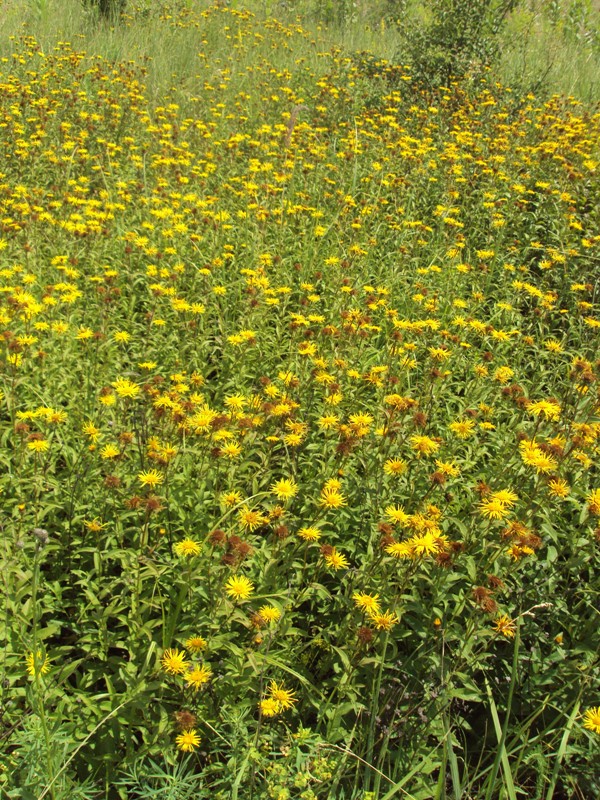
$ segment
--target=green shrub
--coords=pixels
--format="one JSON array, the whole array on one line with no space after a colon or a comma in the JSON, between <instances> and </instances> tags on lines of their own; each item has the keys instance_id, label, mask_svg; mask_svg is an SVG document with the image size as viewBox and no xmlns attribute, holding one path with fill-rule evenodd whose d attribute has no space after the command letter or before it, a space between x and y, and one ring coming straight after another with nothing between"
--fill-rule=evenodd
<instances>
[{"instance_id":1,"label":"green shrub","mask_svg":"<svg viewBox=\"0 0 600 800\"><path fill-rule=\"evenodd\" d=\"M448 86L453 80L462 78L469 73L478 72L493 62L499 51L499 34L502 30L509 14L518 5L518 0L426 0L415 10L418 23L415 28L415 14L410 13L410 0L402 0L391 4L400 35L399 56L403 63L410 63L414 77L419 84L431 87L441 85Z\"/></svg>"}]
</instances>

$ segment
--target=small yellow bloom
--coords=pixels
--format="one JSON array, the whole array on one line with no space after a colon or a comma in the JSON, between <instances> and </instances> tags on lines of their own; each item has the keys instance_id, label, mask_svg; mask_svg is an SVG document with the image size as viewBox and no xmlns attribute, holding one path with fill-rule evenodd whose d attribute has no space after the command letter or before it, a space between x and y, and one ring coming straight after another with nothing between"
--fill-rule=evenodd
<instances>
[{"instance_id":1,"label":"small yellow bloom","mask_svg":"<svg viewBox=\"0 0 600 800\"><path fill-rule=\"evenodd\" d=\"M600 735L600 706L592 707L586 710L584 717L583 727L588 730Z\"/></svg>"},{"instance_id":2,"label":"small yellow bloom","mask_svg":"<svg viewBox=\"0 0 600 800\"><path fill-rule=\"evenodd\" d=\"M270 488L271 492L276 495L277 499L284 501L291 499L298 493L298 486L295 480L283 478L272 484Z\"/></svg>"},{"instance_id":3,"label":"small yellow bloom","mask_svg":"<svg viewBox=\"0 0 600 800\"><path fill-rule=\"evenodd\" d=\"M200 636L194 636L189 638L185 642L185 646L188 651L192 653L197 653L201 651L206 648L207 644L206 640Z\"/></svg>"},{"instance_id":4,"label":"small yellow bloom","mask_svg":"<svg viewBox=\"0 0 600 800\"><path fill-rule=\"evenodd\" d=\"M27 673L33 677L39 677L45 674L49 671L49 658L40 650L29 653L26 657Z\"/></svg>"},{"instance_id":5,"label":"small yellow bloom","mask_svg":"<svg viewBox=\"0 0 600 800\"><path fill-rule=\"evenodd\" d=\"M496 619L495 626L495 630L507 638L514 638L515 634L516 628L515 622L506 615L501 615Z\"/></svg>"},{"instance_id":6,"label":"small yellow bloom","mask_svg":"<svg viewBox=\"0 0 600 800\"><path fill-rule=\"evenodd\" d=\"M369 613L374 612L380 612L379 599L379 594L371 595L357 591L353 593L352 598L356 605L361 611Z\"/></svg>"},{"instance_id":7,"label":"small yellow bloom","mask_svg":"<svg viewBox=\"0 0 600 800\"><path fill-rule=\"evenodd\" d=\"M249 579L244 576L238 576L236 575L229 578L226 584L226 593L232 598L237 601L245 601L251 596L254 591L254 584Z\"/></svg>"},{"instance_id":8,"label":"small yellow bloom","mask_svg":"<svg viewBox=\"0 0 600 800\"><path fill-rule=\"evenodd\" d=\"M210 667L206 665L194 665L185 675L187 682L187 687L197 690L202 686L209 682L212 675L212 671Z\"/></svg>"},{"instance_id":9,"label":"small yellow bloom","mask_svg":"<svg viewBox=\"0 0 600 800\"><path fill-rule=\"evenodd\" d=\"M152 488L156 487L158 485L163 483L164 479L164 475L160 472L156 470L151 470L147 471L144 471L138 474L138 479L143 486L148 486Z\"/></svg>"},{"instance_id":10,"label":"small yellow bloom","mask_svg":"<svg viewBox=\"0 0 600 800\"><path fill-rule=\"evenodd\" d=\"M168 648L163 654L161 662L163 669L169 674L177 675L185 673L189 667L184 651Z\"/></svg>"},{"instance_id":11,"label":"small yellow bloom","mask_svg":"<svg viewBox=\"0 0 600 800\"><path fill-rule=\"evenodd\" d=\"M176 555L180 557L193 557L199 555L201 551L201 546L195 541L189 538L186 538L174 544L173 549Z\"/></svg>"},{"instance_id":12,"label":"small yellow bloom","mask_svg":"<svg viewBox=\"0 0 600 800\"><path fill-rule=\"evenodd\" d=\"M192 729L185 730L176 737L176 744L179 749L184 752L193 752L200 744L201 739L196 730Z\"/></svg>"}]
</instances>

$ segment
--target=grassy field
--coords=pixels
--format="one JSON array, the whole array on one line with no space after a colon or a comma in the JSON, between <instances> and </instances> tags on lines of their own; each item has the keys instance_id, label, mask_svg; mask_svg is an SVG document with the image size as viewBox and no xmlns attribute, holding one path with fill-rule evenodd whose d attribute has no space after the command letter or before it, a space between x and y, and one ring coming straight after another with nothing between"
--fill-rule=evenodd
<instances>
[{"instance_id":1,"label":"grassy field","mask_svg":"<svg viewBox=\"0 0 600 800\"><path fill-rule=\"evenodd\" d=\"M342 19L332 19L326 3L131 3L118 26L101 22L78 3L4 2L0 68L0 495L0 798L24 800L198 798L225 800L451 800L592 800L600 795L599 549L600 545L600 113L592 101L598 81L594 7L574 2L571 18L531 4L511 19L500 71L435 91L421 91L396 51L397 32L385 8L358 4ZM548 41L557 55L547 71Z\"/></svg>"}]
</instances>

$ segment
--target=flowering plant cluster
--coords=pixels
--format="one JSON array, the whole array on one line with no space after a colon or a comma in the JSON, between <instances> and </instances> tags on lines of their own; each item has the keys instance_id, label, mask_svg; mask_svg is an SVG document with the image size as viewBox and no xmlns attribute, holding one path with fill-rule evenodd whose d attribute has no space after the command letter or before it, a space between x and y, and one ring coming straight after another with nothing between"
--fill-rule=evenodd
<instances>
[{"instance_id":1,"label":"flowering plant cluster","mask_svg":"<svg viewBox=\"0 0 600 800\"><path fill-rule=\"evenodd\" d=\"M11 761L2 782L26 769L28 719L40 719L49 754L53 731L72 731L73 745L43 787L67 776L116 788L123 770L146 758L188 759L209 797L244 791L297 798L382 796L442 797L461 773L470 796L489 797L561 785L567 794L592 796L598 784L591 765L599 740L598 575L600 532L599 116L569 97L520 98L490 79L470 95L457 84L426 95L412 89L409 71L384 61L375 64L322 46L307 29L218 3L195 10L183 2L155 12L167 32L198 31L192 90L174 87L157 101L151 95L145 66L94 57L63 41L46 50L30 35L12 43L13 55L0 64L0 293L2 565L5 609L0 699Z\"/></svg>"}]
</instances>

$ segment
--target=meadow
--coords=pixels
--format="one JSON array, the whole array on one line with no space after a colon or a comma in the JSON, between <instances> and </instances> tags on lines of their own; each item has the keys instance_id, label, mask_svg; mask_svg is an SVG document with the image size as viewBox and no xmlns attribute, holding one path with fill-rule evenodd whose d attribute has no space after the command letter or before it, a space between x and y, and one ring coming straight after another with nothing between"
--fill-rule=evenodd
<instances>
[{"instance_id":1,"label":"meadow","mask_svg":"<svg viewBox=\"0 0 600 800\"><path fill-rule=\"evenodd\" d=\"M434 90L420 88L400 57L380 53L395 37L388 19L354 33L280 3L166 2L128 5L118 25L100 21L73 0L58 19L51 1L5 4L7 35L0 51L0 798L27 800L91 799L338 800L592 800L600 795L600 381L600 112L588 94L598 75L536 94L491 71Z\"/></svg>"}]
</instances>

